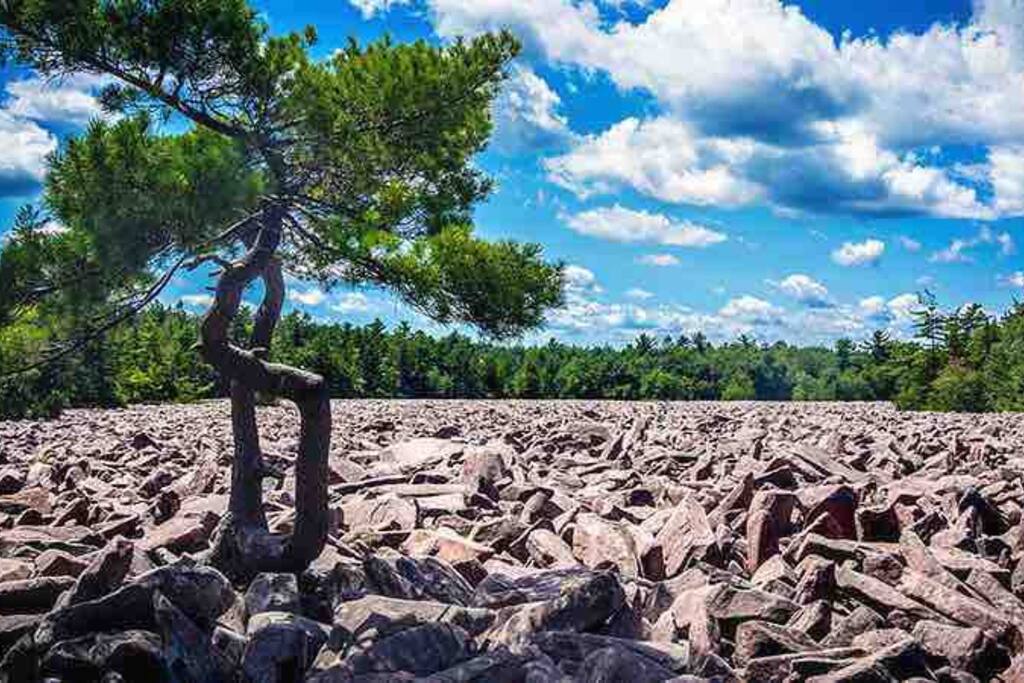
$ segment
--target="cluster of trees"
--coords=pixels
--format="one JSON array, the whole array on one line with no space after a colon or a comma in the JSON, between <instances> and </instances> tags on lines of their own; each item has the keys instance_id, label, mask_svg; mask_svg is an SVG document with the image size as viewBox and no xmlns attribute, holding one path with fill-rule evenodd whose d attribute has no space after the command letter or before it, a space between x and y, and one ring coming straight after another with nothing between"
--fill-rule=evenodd
<instances>
[{"instance_id":1,"label":"cluster of trees","mask_svg":"<svg viewBox=\"0 0 1024 683\"><path fill-rule=\"evenodd\" d=\"M930 294L924 294L917 316L917 340L900 342L880 330L864 341L840 340L831 348L760 344L744 336L728 344L713 345L702 335L659 338L642 334L626 347L581 347L552 342L538 348L481 342L457 333L438 338L401 324L390 330L379 321L363 326L318 322L301 312L283 316L273 340L273 360L310 369L324 376L334 397L479 398L558 398L688 400L890 400L907 409L975 411L1024 409L1024 304L1016 304L1000 317L989 317L978 305L944 313ZM141 313L136 320L61 362L0 381L0 414L9 417L50 414L65 406L194 400L227 395L228 389L194 348L198 318L185 310L156 305ZM0 369L12 367L46 341L46 325L37 320L4 331L0 337ZM244 340L251 332L252 316L244 310L234 322L233 337Z\"/></svg>"}]
</instances>

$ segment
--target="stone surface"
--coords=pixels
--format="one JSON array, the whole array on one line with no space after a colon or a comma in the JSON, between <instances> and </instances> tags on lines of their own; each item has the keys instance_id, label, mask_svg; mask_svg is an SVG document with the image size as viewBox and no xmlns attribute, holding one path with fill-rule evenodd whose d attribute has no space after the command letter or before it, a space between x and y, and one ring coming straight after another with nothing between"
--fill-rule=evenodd
<instances>
[{"instance_id":1,"label":"stone surface","mask_svg":"<svg viewBox=\"0 0 1024 683\"><path fill-rule=\"evenodd\" d=\"M278 573L261 573L252 580L245 594L244 600L246 612L249 617L264 612L277 612L300 613L300 597L297 579L294 574Z\"/></svg>"},{"instance_id":2,"label":"stone surface","mask_svg":"<svg viewBox=\"0 0 1024 683\"><path fill-rule=\"evenodd\" d=\"M902 413L884 405L564 402L352 401L335 405L329 472L330 541L321 556L300 574L263 574L237 587L201 562L227 505L232 449L228 405L213 401L187 406L140 406L118 411L69 410L57 421L0 423L4 455L0 476L0 675L15 680L397 681L680 681L717 680L946 681L1015 680L1024 676L1024 525L1024 423L1014 416ZM286 405L257 409L267 470L284 474L265 479L265 511L276 530L291 526L298 420Z\"/></svg>"}]
</instances>

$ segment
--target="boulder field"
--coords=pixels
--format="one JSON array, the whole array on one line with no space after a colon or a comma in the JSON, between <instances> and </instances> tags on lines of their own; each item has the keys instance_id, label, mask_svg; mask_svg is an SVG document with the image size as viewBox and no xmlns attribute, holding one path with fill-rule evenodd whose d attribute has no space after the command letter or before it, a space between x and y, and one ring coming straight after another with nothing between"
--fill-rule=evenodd
<instances>
[{"instance_id":1,"label":"boulder field","mask_svg":"<svg viewBox=\"0 0 1024 683\"><path fill-rule=\"evenodd\" d=\"M21 681L491 682L822 681L1024 681L1024 416L903 413L883 404L335 401L330 468L330 532L324 552L303 573L260 573L246 585L234 585L203 558L226 508L232 449L227 402L68 411L58 420L0 423L0 680ZM258 409L263 448L265 509L271 530L288 531L293 521L297 414L285 404Z\"/></svg>"}]
</instances>

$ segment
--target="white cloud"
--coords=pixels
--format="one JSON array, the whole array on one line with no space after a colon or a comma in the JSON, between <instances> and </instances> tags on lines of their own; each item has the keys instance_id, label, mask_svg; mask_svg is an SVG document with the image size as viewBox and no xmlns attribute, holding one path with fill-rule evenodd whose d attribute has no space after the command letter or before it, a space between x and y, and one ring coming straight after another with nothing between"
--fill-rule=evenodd
<instances>
[{"instance_id":1,"label":"white cloud","mask_svg":"<svg viewBox=\"0 0 1024 683\"><path fill-rule=\"evenodd\" d=\"M49 81L36 77L12 81L7 84L6 89L9 98L5 107L12 115L45 123L61 123L79 126L85 125L92 119L103 116L103 111L93 92L104 83L105 78L84 74L80 74L53 81Z\"/></svg>"},{"instance_id":2,"label":"white cloud","mask_svg":"<svg viewBox=\"0 0 1024 683\"><path fill-rule=\"evenodd\" d=\"M679 265L679 259L673 255L661 253L663 254L652 254L644 255L638 258L636 262L646 265L658 267L670 267Z\"/></svg>"},{"instance_id":3,"label":"white cloud","mask_svg":"<svg viewBox=\"0 0 1024 683\"><path fill-rule=\"evenodd\" d=\"M45 174L47 156L57 148L56 138L32 121L18 118L5 111L0 109L0 143L5 151L0 156L0 196L19 196L29 194L42 182Z\"/></svg>"},{"instance_id":4,"label":"white cloud","mask_svg":"<svg viewBox=\"0 0 1024 683\"><path fill-rule=\"evenodd\" d=\"M102 112L92 92L103 82L102 78L86 75L73 75L57 81L49 82L36 77L9 81L5 87L7 97L0 112L0 143L5 151L0 156L0 197L26 196L35 192L44 179L47 156L58 147L58 139L45 128L60 124L81 125Z\"/></svg>"},{"instance_id":5,"label":"white cloud","mask_svg":"<svg viewBox=\"0 0 1024 683\"><path fill-rule=\"evenodd\" d=\"M782 146L776 140L760 141L747 137L702 137L681 121L664 116L644 121L630 118L618 123L601 134L579 138L570 152L544 161L550 180L583 198L630 189L666 202L727 207L766 203L784 211L880 215L923 214L961 218L993 218L994 210L979 201L976 189L960 183L943 169L924 164L911 154L899 155L881 146L877 137L855 122L817 122L811 126L815 136L814 144Z\"/></svg>"},{"instance_id":6,"label":"white cloud","mask_svg":"<svg viewBox=\"0 0 1024 683\"><path fill-rule=\"evenodd\" d=\"M443 38L509 27L526 40L528 57L579 68L582 73L604 72L624 93L638 89L652 95L662 116L649 120L626 119L601 134L582 138L570 152L546 164L553 181L583 196L630 188L665 201L703 205L732 206L763 202L783 211L864 214L919 214L986 220L1024 210L1019 146L1024 135L1024 5L1014 0L978 2L973 19L961 25L936 25L924 31L836 38L792 5L776 0L672 0L638 18L609 21L594 3L569 0L426 0L437 31ZM953 168L926 164L913 150L966 144L992 148L988 182L996 188L990 201L982 201L974 180Z\"/></svg>"},{"instance_id":7,"label":"white cloud","mask_svg":"<svg viewBox=\"0 0 1024 683\"><path fill-rule=\"evenodd\" d=\"M626 291L625 295L629 298L637 300L647 300L652 298L656 295L649 291L641 288L632 288Z\"/></svg>"},{"instance_id":8,"label":"white cloud","mask_svg":"<svg viewBox=\"0 0 1024 683\"><path fill-rule=\"evenodd\" d=\"M877 263L885 251L885 243L876 239L869 239L860 243L846 242L839 248L832 252L832 259L838 264L844 266L857 266Z\"/></svg>"},{"instance_id":9,"label":"white cloud","mask_svg":"<svg viewBox=\"0 0 1024 683\"><path fill-rule=\"evenodd\" d=\"M564 218L568 226L577 233L619 242L640 242L682 247L703 248L723 242L728 238L725 234L688 221L676 222L661 214L632 210L617 204L613 207L594 209Z\"/></svg>"},{"instance_id":10,"label":"white cloud","mask_svg":"<svg viewBox=\"0 0 1024 683\"><path fill-rule=\"evenodd\" d=\"M866 338L872 330L883 328L899 338L907 338L913 335L912 312L918 306L916 294L902 294L888 299L881 296L868 297L853 305L837 303L828 307L806 307L791 311L754 296L746 295L734 298L716 311L705 312L672 303L650 306L635 302L608 302L582 295L572 296L566 306L547 315L549 328L557 334L588 342L628 341L641 331L657 335L691 334L700 331L716 342L731 340L740 334L747 334L766 341L784 340L800 344L830 343L841 337Z\"/></svg>"},{"instance_id":11,"label":"white cloud","mask_svg":"<svg viewBox=\"0 0 1024 683\"><path fill-rule=\"evenodd\" d=\"M1011 235L1006 231L995 236L995 241L999 246L1000 255L1007 256L1012 255L1016 253L1016 245Z\"/></svg>"},{"instance_id":12,"label":"white cloud","mask_svg":"<svg viewBox=\"0 0 1024 683\"><path fill-rule=\"evenodd\" d=\"M897 322L908 323L913 319L913 313L920 308L919 297L915 294L909 293L905 293L892 298L886 304L888 311L893 315Z\"/></svg>"},{"instance_id":13,"label":"white cloud","mask_svg":"<svg viewBox=\"0 0 1024 683\"><path fill-rule=\"evenodd\" d=\"M876 317L882 315L886 312L886 300L880 296L872 296L859 300L858 307L863 314L869 317Z\"/></svg>"},{"instance_id":14,"label":"white cloud","mask_svg":"<svg viewBox=\"0 0 1024 683\"><path fill-rule=\"evenodd\" d=\"M595 274L590 270L582 266L574 264L570 264L565 267L564 272L566 290L571 294L577 294L586 292L593 293L599 293L603 291L597 281Z\"/></svg>"},{"instance_id":15,"label":"white cloud","mask_svg":"<svg viewBox=\"0 0 1024 683\"><path fill-rule=\"evenodd\" d=\"M829 292L825 285L804 274L791 274L778 283L772 283L777 289L800 302L813 307L826 307L830 305Z\"/></svg>"},{"instance_id":16,"label":"white cloud","mask_svg":"<svg viewBox=\"0 0 1024 683\"><path fill-rule=\"evenodd\" d=\"M324 302L327 298L326 292L315 288L305 290L293 289L288 292L288 300L295 303L307 306L318 306Z\"/></svg>"},{"instance_id":17,"label":"white cloud","mask_svg":"<svg viewBox=\"0 0 1024 683\"><path fill-rule=\"evenodd\" d=\"M771 118L776 127L789 127L791 119L807 117L796 104L813 105L819 117L843 108L843 88L828 82L836 68L836 49L831 36L804 18L797 9L762 0L673 0L635 25L624 20L606 28L594 4L569 0L429 0L438 32L446 37L508 27L525 40L529 51L553 62L606 71L621 90L646 89L671 108L709 123L743 116L749 128L759 126L758 116Z\"/></svg>"},{"instance_id":18,"label":"white cloud","mask_svg":"<svg viewBox=\"0 0 1024 683\"><path fill-rule=\"evenodd\" d=\"M909 332L913 318L913 313L919 306L917 294L905 293L887 299L881 296L873 296L862 299L858 302L856 309L856 315L864 321L865 325L872 327L884 326L893 332L905 337Z\"/></svg>"},{"instance_id":19,"label":"white cloud","mask_svg":"<svg viewBox=\"0 0 1024 683\"><path fill-rule=\"evenodd\" d=\"M944 263L971 262L973 259L963 252L974 244L970 240L958 239L954 239L948 247L932 254L929 259L931 262Z\"/></svg>"},{"instance_id":20,"label":"white cloud","mask_svg":"<svg viewBox=\"0 0 1024 683\"><path fill-rule=\"evenodd\" d=\"M784 314L784 310L764 300L748 295L729 300L719 311L719 315L725 318L736 319L749 323L762 324L773 324Z\"/></svg>"},{"instance_id":21,"label":"white cloud","mask_svg":"<svg viewBox=\"0 0 1024 683\"><path fill-rule=\"evenodd\" d=\"M542 149L568 140L572 135L566 118L558 112L562 99L546 82L527 67L517 65L512 68L509 80L505 83L495 103L495 142L501 149L512 152L520 152Z\"/></svg>"},{"instance_id":22,"label":"white cloud","mask_svg":"<svg viewBox=\"0 0 1024 683\"><path fill-rule=\"evenodd\" d=\"M603 133L579 139L573 149L565 155L546 160L544 164L552 181L584 198L599 194L607 194L627 186L662 201L700 205L734 206L750 203L760 195L761 189L755 184L734 175L733 165L749 157L753 148L750 143L700 138L680 122L664 117L643 121L631 117L619 122Z\"/></svg>"},{"instance_id":23,"label":"white cloud","mask_svg":"<svg viewBox=\"0 0 1024 683\"><path fill-rule=\"evenodd\" d=\"M922 246L921 242L907 236L903 235L898 237L900 245L907 251L913 253L919 252L921 250Z\"/></svg>"},{"instance_id":24,"label":"white cloud","mask_svg":"<svg viewBox=\"0 0 1024 683\"><path fill-rule=\"evenodd\" d=\"M363 294L358 292L346 293L340 300L330 306L331 310L346 314L351 313L362 313L370 311L372 307L369 299Z\"/></svg>"},{"instance_id":25,"label":"white cloud","mask_svg":"<svg viewBox=\"0 0 1024 683\"><path fill-rule=\"evenodd\" d=\"M214 301L214 296L207 294L192 294L190 295L185 295L180 297L180 300L183 305L190 308L207 308L212 305Z\"/></svg>"},{"instance_id":26,"label":"white cloud","mask_svg":"<svg viewBox=\"0 0 1024 683\"><path fill-rule=\"evenodd\" d=\"M554 62L605 71L622 90L644 89L679 116L698 123L705 131L775 139L808 136L808 127L818 121L858 117L889 144L911 147L924 144L1019 137L1024 129L1020 87L1024 72L1024 49L1020 3L1009 0L978 2L973 20L962 26L935 25L917 34L901 30L885 38L874 34L837 41L830 32L807 18L797 6L774 0L672 0L635 22L605 23L594 3L563 0L428 0L438 34L448 37L510 27L525 40L531 53ZM383 0L360 0L379 5Z\"/></svg>"},{"instance_id":27,"label":"white cloud","mask_svg":"<svg viewBox=\"0 0 1024 683\"><path fill-rule=\"evenodd\" d=\"M402 5L409 4L410 0L349 0L350 4L359 10L362 14L364 18L369 19L377 14L386 12L392 8Z\"/></svg>"},{"instance_id":28,"label":"white cloud","mask_svg":"<svg viewBox=\"0 0 1024 683\"><path fill-rule=\"evenodd\" d=\"M988 177L993 191L996 208L1004 215L1017 216L1024 214L1024 145L1007 145L991 148L988 157Z\"/></svg>"},{"instance_id":29,"label":"white cloud","mask_svg":"<svg viewBox=\"0 0 1024 683\"><path fill-rule=\"evenodd\" d=\"M975 258L968 252L980 246L996 246L1000 254L1004 256L1012 255L1016 250L1016 246L1012 237L1008 232L996 233L987 226L981 226L977 234L968 238L954 238L947 247L932 254L928 260L935 263L972 263Z\"/></svg>"},{"instance_id":30,"label":"white cloud","mask_svg":"<svg viewBox=\"0 0 1024 683\"><path fill-rule=\"evenodd\" d=\"M1017 271L1009 275L998 278L999 283L1004 286L1020 288L1024 288L1024 271Z\"/></svg>"}]
</instances>

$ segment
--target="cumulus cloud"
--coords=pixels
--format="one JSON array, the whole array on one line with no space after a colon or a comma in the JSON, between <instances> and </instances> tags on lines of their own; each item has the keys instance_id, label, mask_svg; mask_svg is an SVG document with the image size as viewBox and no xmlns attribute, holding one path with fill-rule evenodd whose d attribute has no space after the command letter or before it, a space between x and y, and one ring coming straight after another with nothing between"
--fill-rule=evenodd
<instances>
[{"instance_id":1,"label":"cumulus cloud","mask_svg":"<svg viewBox=\"0 0 1024 683\"><path fill-rule=\"evenodd\" d=\"M368 19L379 13L386 12L392 8L397 6L409 4L411 0L349 0L350 4L356 8L362 13L363 17Z\"/></svg>"},{"instance_id":2,"label":"cumulus cloud","mask_svg":"<svg viewBox=\"0 0 1024 683\"><path fill-rule=\"evenodd\" d=\"M12 116L53 124L64 124L82 127L92 119L103 116L102 109L95 95L95 91L105 82L106 78L82 74L51 81L36 77L10 81L6 87L8 98L5 108Z\"/></svg>"},{"instance_id":3,"label":"cumulus cloud","mask_svg":"<svg viewBox=\"0 0 1024 683\"><path fill-rule=\"evenodd\" d=\"M870 318L878 318L885 315L887 309L884 297L878 295L864 298L859 301L858 307L863 314Z\"/></svg>"},{"instance_id":4,"label":"cumulus cloud","mask_svg":"<svg viewBox=\"0 0 1024 683\"><path fill-rule=\"evenodd\" d=\"M920 303L918 295L910 293L905 293L892 298L887 303L887 309L892 314L896 321L905 323L912 320L914 312L920 308Z\"/></svg>"},{"instance_id":5,"label":"cumulus cloud","mask_svg":"<svg viewBox=\"0 0 1024 683\"><path fill-rule=\"evenodd\" d=\"M588 293L592 294L597 293L604 291L598 282L595 274L590 270L582 266L575 264L568 264L564 270L565 285L568 295Z\"/></svg>"},{"instance_id":6,"label":"cumulus cloud","mask_svg":"<svg viewBox=\"0 0 1024 683\"><path fill-rule=\"evenodd\" d=\"M22 196L30 193L37 188L44 178L46 168L45 164L47 156L57 148L57 139L33 121L16 117L4 110L0 110L0 138L4 145L4 152L0 157L0 197Z\"/></svg>"},{"instance_id":7,"label":"cumulus cloud","mask_svg":"<svg viewBox=\"0 0 1024 683\"><path fill-rule=\"evenodd\" d=\"M871 265L877 263L885 252L886 246L884 242L876 239L869 239L861 243L846 242L839 248L832 252L832 260L840 265L848 267L852 266Z\"/></svg>"},{"instance_id":8,"label":"cumulus cloud","mask_svg":"<svg viewBox=\"0 0 1024 683\"><path fill-rule=\"evenodd\" d=\"M831 306L828 289L825 285L804 274L791 274L779 282L770 282L773 286L783 293L808 306L815 307L827 307Z\"/></svg>"},{"instance_id":9,"label":"cumulus cloud","mask_svg":"<svg viewBox=\"0 0 1024 683\"><path fill-rule=\"evenodd\" d=\"M883 215L915 214L987 220L1024 211L1024 177L1019 146L1024 136L1024 6L1014 0L978 1L972 20L961 25L935 25L923 31L838 38L803 14L799 7L776 0L668 0L663 6L633 19L608 20L594 3L571 0L425 0L438 34L445 38L508 27L524 38L530 58L606 74L623 92L642 91L652 96L661 115L648 120L626 119L602 133L580 139L570 152L547 162L552 180L583 196L630 188L665 201L723 207L763 202L786 211ZM991 149L978 181L951 168L926 164L914 150L973 144ZM979 193L979 185L991 186L992 192Z\"/></svg>"},{"instance_id":10,"label":"cumulus cloud","mask_svg":"<svg viewBox=\"0 0 1024 683\"><path fill-rule=\"evenodd\" d=\"M353 313L361 313L368 312L372 307L371 303L367 296L358 292L352 292L346 294L330 306L331 310L346 314Z\"/></svg>"},{"instance_id":11,"label":"cumulus cloud","mask_svg":"<svg viewBox=\"0 0 1024 683\"><path fill-rule=\"evenodd\" d=\"M778 321L784 313L784 310L766 301L750 295L744 295L727 302L719 311L719 315L728 319L734 319L756 324L769 325Z\"/></svg>"},{"instance_id":12,"label":"cumulus cloud","mask_svg":"<svg viewBox=\"0 0 1024 683\"><path fill-rule=\"evenodd\" d=\"M639 242L681 247L704 248L726 241L727 235L701 225L687 221L677 222L661 214L627 209L617 204L613 207L595 209L565 217L566 224L577 233L618 242Z\"/></svg>"},{"instance_id":13,"label":"cumulus cloud","mask_svg":"<svg viewBox=\"0 0 1024 683\"><path fill-rule=\"evenodd\" d=\"M992 218L994 210L980 201L977 189L960 183L945 170L922 163L913 154L900 155L881 146L877 137L855 122L817 122L815 145L789 146L749 138L701 137L683 122L664 116L643 121L632 118L621 121L602 133L580 138L569 152L544 161L550 180L584 199L629 188L662 201L685 204L729 207L765 203L786 211L878 215L931 215L959 218Z\"/></svg>"},{"instance_id":14,"label":"cumulus cloud","mask_svg":"<svg viewBox=\"0 0 1024 683\"><path fill-rule=\"evenodd\" d=\"M651 292L641 288L632 288L627 290L625 294L628 298L639 300L645 300L653 298L655 295Z\"/></svg>"},{"instance_id":15,"label":"cumulus cloud","mask_svg":"<svg viewBox=\"0 0 1024 683\"><path fill-rule=\"evenodd\" d=\"M761 195L762 189L754 183L736 175L733 168L751 157L752 143L699 137L684 123L665 117L643 121L633 118L624 119L603 133L580 138L571 151L561 156L545 160L544 164L552 181L583 198L630 188L663 201L699 205L736 206L750 203Z\"/></svg>"},{"instance_id":16,"label":"cumulus cloud","mask_svg":"<svg viewBox=\"0 0 1024 683\"><path fill-rule=\"evenodd\" d=\"M527 67L518 65L513 67L511 75L495 102L495 142L500 149L510 152L534 151L547 148L566 141L572 136L567 119L559 111L562 99L543 79Z\"/></svg>"},{"instance_id":17,"label":"cumulus cloud","mask_svg":"<svg viewBox=\"0 0 1024 683\"><path fill-rule=\"evenodd\" d=\"M57 137L47 129L84 125L88 120L102 114L93 92L104 82L100 77L76 75L50 82L36 77L9 81L5 87L7 97L0 111L0 139L4 144L4 152L0 157L0 197L28 196L38 189L45 175L47 156L58 147Z\"/></svg>"},{"instance_id":18,"label":"cumulus cloud","mask_svg":"<svg viewBox=\"0 0 1024 683\"><path fill-rule=\"evenodd\" d=\"M857 314L868 324L875 327L884 326L895 332L905 336L913 319L913 313L919 306L918 295L910 293L905 293L887 299L881 296L872 296L859 300L857 307Z\"/></svg>"},{"instance_id":19,"label":"cumulus cloud","mask_svg":"<svg viewBox=\"0 0 1024 683\"><path fill-rule=\"evenodd\" d=\"M672 0L635 22L604 23L594 3L569 0L427 0L439 35L450 37L509 27L523 37L532 53L554 62L605 71L622 90L643 89L679 115L697 123L707 132L777 139L813 137L813 123L857 116L888 141L908 148L926 141L998 140L1020 135L1024 128L1019 89L1024 67L1020 5L1012 0L978 1L973 19L965 25L935 25L919 33L900 31L888 36L836 37L804 15L799 7L776 0ZM384 5L385 0L359 0L360 4Z\"/></svg>"},{"instance_id":20,"label":"cumulus cloud","mask_svg":"<svg viewBox=\"0 0 1024 683\"><path fill-rule=\"evenodd\" d=\"M988 160L988 178L990 182L996 207L1002 214L1015 216L1024 214L1024 145L1007 145L993 148L989 151Z\"/></svg>"},{"instance_id":21,"label":"cumulus cloud","mask_svg":"<svg viewBox=\"0 0 1024 683\"><path fill-rule=\"evenodd\" d=\"M670 267L679 265L680 261L677 257L671 254L660 253L658 254L650 254L644 255L638 258L636 262L646 265L657 267Z\"/></svg>"},{"instance_id":22,"label":"cumulus cloud","mask_svg":"<svg viewBox=\"0 0 1024 683\"><path fill-rule=\"evenodd\" d=\"M293 289L288 292L288 300L295 303L307 306L318 306L324 302L327 298L326 293L319 289L312 288L304 290Z\"/></svg>"},{"instance_id":23,"label":"cumulus cloud","mask_svg":"<svg viewBox=\"0 0 1024 683\"><path fill-rule=\"evenodd\" d=\"M743 333L765 341L783 340L802 344L831 343L840 337L865 338L875 329L886 329L896 337L907 338L913 335L913 312L918 306L916 294L901 294L893 297L871 296L852 304L838 303L825 307L805 306L791 310L752 295L734 297L717 310L703 311L676 303L649 305L644 296L630 297L631 301L608 301L583 291L570 296L566 306L547 315L548 329L558 335L568 335L576 341L595 342L626 341L642 331L661 336L701 332L716 342L732 340Z\"/></svg>"}]
</instances>

